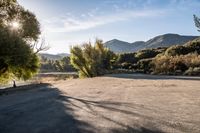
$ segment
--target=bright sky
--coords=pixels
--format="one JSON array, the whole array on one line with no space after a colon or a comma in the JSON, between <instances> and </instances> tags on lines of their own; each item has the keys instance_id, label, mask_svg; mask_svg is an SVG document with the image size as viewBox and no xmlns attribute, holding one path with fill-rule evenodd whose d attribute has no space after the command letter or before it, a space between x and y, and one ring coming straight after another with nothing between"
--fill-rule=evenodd
<instances>
[{"instance_id":1,"label":"bright sky","mask_svg":"<svg viewBox=\"0 0 200 133\"><path fill-rule=\"evenodd\" d=\"M75 44L94 40L97 37L104 40L104 42L112 39L116 39L123 40L129 42L139 41L141 40L145 41L153 37L161 34L170 33L174 33L184 35L200 35L195 26L193 20L193 13L200 17L200 0L18 0L18 2L26 8L35 13L41 24L42 31L42 35L45 37L47 42L49 42L51 49L46 52L51 53L69 53L69 47Z\"/></svg>"}]
</instances>

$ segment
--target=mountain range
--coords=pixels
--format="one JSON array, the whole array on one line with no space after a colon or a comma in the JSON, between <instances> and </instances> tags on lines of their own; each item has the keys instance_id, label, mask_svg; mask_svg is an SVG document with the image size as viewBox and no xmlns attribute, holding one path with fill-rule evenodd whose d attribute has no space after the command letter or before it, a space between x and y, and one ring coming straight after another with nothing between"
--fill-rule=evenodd
<instances>
[{"instance_id":1,"label":"mountain range","mask_svg":"<svg viewBox=\"0 0 200 133\"><path fill-rule=\"evenodd\" d=\"M108 47L110 50L116 53L120 53L133 52L144 49L149 48L166 47L168 47L174 45L182 45L197 38L199 38L199 36L186 36L175 34L163 34L165 35L160 35L153 38L145 42L146 41L138 41L131 43L115 39L108 41L104 43L104 46ZM50 60L58 60L63 58L64 57L70 56L70 54L66 53L56 54L56 55L45 53L41 53L40 56L42 56Z\"/></svg>"},{"instance_id":2,"label":"mountain range","mask_svg":"<svg viewBox=\"0 0 200 133\"><path fill-rule=\"evenodd\" d=\"M199 37L197 36L186 36L175 34L163 34L165 35L160 35L153 38L145 42L146 41L138 41L131 43L115 39L105 42L104 45L112 51L116 53L120 53L133 52L144 49L149 48L166 47L168 47L174 45L182 45L188 42L189 41L193 40Z\"/></svg>"}]
</instances>

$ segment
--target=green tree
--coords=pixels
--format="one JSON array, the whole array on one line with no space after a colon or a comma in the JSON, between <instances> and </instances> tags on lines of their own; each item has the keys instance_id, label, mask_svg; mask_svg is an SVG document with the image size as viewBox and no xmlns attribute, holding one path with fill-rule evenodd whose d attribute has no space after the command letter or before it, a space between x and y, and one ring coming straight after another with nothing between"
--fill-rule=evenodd
<instances>
[{"instance_id":1,"label":"green tree","mask_svg":"<svg viewBox=\"0 0 200 133\"><path fill-rule=\"evenodd\" d=\"M62 71L67 72L74 72L75 70L71 64L70 61L70 57L65 57L61 59Z\"/></svg>"},{"instance_id":2,"label":"green tree","mask_svg":"<svg viewBox=\"0 0 200 133\"><path fill-rule=\"evenodd\" d=\"M89 42L90 43L86 43L81 46L75 46L71 48L71 53L70 60L72 65L78 70L80 78L81 77L94 77L99 75L103 75L103 74L108 72L112 67L112 60L115 56L115 54L103 46L103 42L102 41L97 39L94 45L94 46Z\"/></svg>"},{"instance_id":3,"label":"green tree","mask_svg":"<svg viewBox=\"0 0 200 133\"><path fill-rule=\"evenodd\" d=\"M9 80L11 78L16 78L25 80L33 76L37 71L39 67L39 60L37 56L29 46L26 41L25 41L15 34L10 34L10 32L8 29L1 27L0 30L0 37L1 35L0 44L0 48L1 46L0 53L0 82L5 82Z\"/></svg>"},{"instance_id":4,"label":"green tree","mask_svg":"<svg viewBox=\"0 0 200 133\"><path fill-rule=\"evenodd\" d=\"M39 68L39 60L37 54L40 50L44 49L43 44L37 49L39 45L36 45L37 40L38 41L40 33L40 27L39 23L34 14L25 9L21 6L18 4L16 0L0 0L0 49L0 82L5 82L9 80L11 78L16 78L25 80L31 77L36 73ZM34 51L36 48L37 50L38 51ZM13 27L17 25L17 27Z\"/></svg>"}]
</instances>

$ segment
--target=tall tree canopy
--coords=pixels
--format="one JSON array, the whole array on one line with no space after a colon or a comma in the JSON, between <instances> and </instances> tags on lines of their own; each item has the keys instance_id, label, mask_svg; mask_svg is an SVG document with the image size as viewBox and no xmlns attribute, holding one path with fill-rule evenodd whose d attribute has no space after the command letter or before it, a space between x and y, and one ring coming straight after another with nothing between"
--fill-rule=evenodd
<instances>
[{"instance_id":1,"label":"tall tree canopy","mask_svg":"<svg viewBox=\"0 0 200 133\"><path fill-rule=\"evenodd\" d=\"M40 27L39 23L34 14L25 9L21 6L18 4L16 0L0 0L0 83L8 81L11 78L27 79L33 76L37 71L39 67L39 60L37 55L34 51L34 46L35 46L33 42L37 42L38 39L40 34Z\"/></svg>"},{"instance_id":2,"label":"tall tree canopy","mask_svg":"<svg viewBox=\"0 0 200 133\"><path fill-rule=\"evenodd\" d=\"M19 24L19 27L16 32L18 33L18 35L27 41L35 41L39 38L40 32L40 25L35 15L29 11L24 9L23 7L18 4L16 0L0 0L0 25L3 26L9 27L11 30L14 22ZM12 29L15 30L17 29Z\"/></svg>"}]
</instances>

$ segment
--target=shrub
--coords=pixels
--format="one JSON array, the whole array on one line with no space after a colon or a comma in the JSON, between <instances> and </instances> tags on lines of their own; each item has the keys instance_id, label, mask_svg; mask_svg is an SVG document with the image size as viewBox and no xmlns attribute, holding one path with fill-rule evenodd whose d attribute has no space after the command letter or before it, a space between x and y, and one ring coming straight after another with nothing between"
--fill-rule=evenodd
<instances>
[{"instance_id":1,"label":"shrub","mask_svg":"<svg viewBox=\"0 0 200 133\"><path fill-rule=\"evenodd\" d=\"M159 48L151 49L140 50L140 51L132 53L127 53L119 54L118 56L117 63L119 64L119 68L128 69L132 68L137 69L138 64L137 66L137 64L140 60L152 58L156 57L158 54L162 54L166 49L167 48L160 47ZM130 67L127 66L127 64L128 62Z\"/></svg>"},{"instance_id":2,"label":"shrub","mask_svg":"<svg viewBox=\"0 0 200 133\"><path fill-rule=\"evenodd\" d=\"M150 73L152 70L152 66L151 62L152 64L152 59L143 59L139 61L138 60L137 66L137 70L138 68L141 72L141 70L145 73Z\"/></svg>"},{"instance_id":3,"label":"shrub","mask_svg":"<svg viewBox=\"0 0 200 133\"><path fill-rule=\"evenodd\" d=\"M199 54L200 54L200 41L196 40L195 40L193 41L192 41L184 45L188 50L189 53L191 53L195 52Z\"/></svg>"},{"instance_id":4,"label":"shrub","mask_svg":"<svg viewBox=\"0 0 200 133\"><path fill-rule=\"evenodd\" d=\"M180 74L182 74L188 69L191 67L193 68L196 67L200 67L200 55L196 54L187 54L189 55L172 56L164 56L156 57L152 62L153 68L153 72L157 74L172 74L174 75L177 71Z\"/></svg>"},{"instance_id":5,"label":"shrub","mask_svg":"<svg viewBox=\"0 0 200 133\"><path fill-rule=\"evenodd\" d=\"M77 69L79 73L79 77L93 77L107 73L112 67L113 59L115 58L115 54L108 49L106 48L104 48L103 43L101 40L96 40L96 41L93 47L90 42L85 44L81 46L75 46L71 48L71 52L70 61L73 66Z\"/></svg>"},{"instance_id":6,"label":"shrub","mask_svg":"<svg viewBox=\"0 0 200 133\"><path fill-rule=\"evenodd\" d=\"M136 53L122 53L124 54L119 54L118 57L117 62L120 63L124 63L125 62L134 64L135 62L136 64L138 60L135 56Z\"/></svg>"},{"instance_id":7,"label":"shrub","mask_svg":"<svg viewBox=\"0 0 200 133\"><path fill-rule=\"evenodd\" d=\"M166 57L167 56L171 56L182 55L183 53L183 55L188 53L187 49L183 46L171 46L173 47L169 47L165 52Z\"/></svg>"},{"instance_id":8,"label":"shrub","mask_svg":"<svg viewBox=\"0 0 200 133\"><path fill-rule=\"evenodd\" d=\"M197 76L199 76L200 74L200 67L196 67L194 68L190 67L187 71L185 71L184 75Z\"/></svg>"},{"instance_id":9,"label":"shrub","mask_svg":"<svg viewBox=\"0 0 200 133\"><path fill-rule=\"evenodd\" d=\"M125 62L121 64L121 68L124 69L132 69L133 68L131 63L130 63Z\"/></svg>"},{"instance_id":10,"label":"shrub","mask_svg":"<svg viewBox=\"0 0 200 133\"><path fill-rule=\"evenodd\" d=\"M200 54L200 42L198 41L191 41L191 42L184 44L186 45L180 46L172 46L168 48L165 52L165 55L168 56L184 55L191 53L197 52L196 53Z\"/></svg>"},{"instance_id":11,"label":"shrub","mask_svg":"<svg viewBox=\"0 0 200 133\"><path fill-rule=\"evenodd\" d=\"M164 52L166 48L158 48L156 49L147 49L136 52L136 55L135 55L138 60L144 59L153 58L159 54Z\"/></svg>"}]
</instances>

